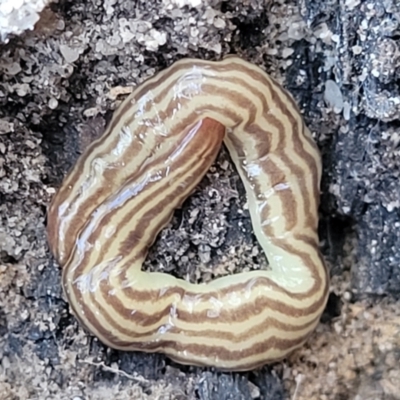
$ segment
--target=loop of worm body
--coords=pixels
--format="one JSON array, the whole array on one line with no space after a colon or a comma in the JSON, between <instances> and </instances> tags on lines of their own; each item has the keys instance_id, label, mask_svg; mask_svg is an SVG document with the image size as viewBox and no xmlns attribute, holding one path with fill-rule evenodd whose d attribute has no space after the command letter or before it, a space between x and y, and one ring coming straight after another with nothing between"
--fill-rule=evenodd
<instances>
[{"instance_id":1,"label":"loop of worm body","mask_svg":"<svg viewBox=\"0 0 400 400\"><path fill-rule=\"evenodd\" d=\"M304 342L317 324L326 303L328 288L327 272L318 248L318 212L321 165L319 153L291 96L259 68L237 57L230 57L218 62L187 59L178 62L136 88L115 113L104 134L89 147L63 182L50 207L48 217L49 240L52 251L63 268L63 286L74 313L82 324L105 344L117 349L164 353L180 363L213 366L228 370L247 370L281 359ZM226 145L246 190L254 232L269 261L270 270L246 272L220 278L206 284L193 284L164 273L143 272L141 268L149 248L159 232L169 221L174 211L193 190L215 159L223 141Z\"/></svg>"}]
</instances>

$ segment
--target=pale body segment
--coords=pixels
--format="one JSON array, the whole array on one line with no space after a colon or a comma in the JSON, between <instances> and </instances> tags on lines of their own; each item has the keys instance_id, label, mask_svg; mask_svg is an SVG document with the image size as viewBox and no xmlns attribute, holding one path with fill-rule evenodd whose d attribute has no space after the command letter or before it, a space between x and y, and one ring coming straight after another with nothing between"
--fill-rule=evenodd
<instances>
[{"instance_id":1,"label":"pale body segment","mask_svg":"<svg viewBox=\"0 0 400 400\"><path fill-rule=\"evenodd\" d=\"M319 152L291 96L259 68L237 57L230 57L218 62L183 59L136 88L115 113L105 133L89 147L66 178L50 207L48 228L50 247L63 268L63 285L71 306L81 323L107 345L119 349L163 352L180 363L213 366L227 370L247 370L281 359L304 342L317 324L326 303L328 291L327 272L319 251L317 229L321 164ZM160 230L169 222L174 210L181 205L207 171L219 151L223 139L246 189L254 233L268 258L271 269L237 274L220 278L206 284L193 284L166 274L140 271L147 252Z\"/></svg>"}]
</instances>

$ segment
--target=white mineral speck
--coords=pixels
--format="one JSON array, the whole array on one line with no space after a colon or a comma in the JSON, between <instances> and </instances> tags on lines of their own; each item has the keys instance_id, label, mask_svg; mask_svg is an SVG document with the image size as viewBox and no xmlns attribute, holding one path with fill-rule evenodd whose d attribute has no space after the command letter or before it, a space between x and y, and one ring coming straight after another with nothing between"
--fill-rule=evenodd
<instances>
[{"instance_id":1,"label":"white mineral speck","mask_svg":"<svg viewBox=\"0 0 400 400\"><path fill-rule=\"evenodd\" d=\"M226 23L223 19L219 18L215 18L213 23L216 28L220 29L224 29L226 27Z\"/></svg>"},{"instance_id":2,"label":"white mineral speck","mask_svg":"<svg viewBox=\"0 0 400 400\"><path fill-rule=\"evenodd\" d=\"M53 98L51 98L48 103L49 108L54 110L55 109L58 107L58 103L57 99Z\"/></svg>"},{"instance_id":3,"label":"white mineral speck","mask_svg":"<svg viewBox=\"0 0 400 400\"><path fill-rule=\"evenodd\" d=\"M62 55L67 63L72 63L78 60L79 56L79 52L78 49L74 49L66 45L62 44L61 46L60 44L60 51Z\"/></svg>"},{"instance_id":4,"label":"white mineral speck","mask_svg":"<svg viewBox=\"0 0 400 400\"><path fill-rule=\"evenodd\" d=\"M49 0L0 0L0 41L8 42L8 36L11 34L20 34L26 30L33 29L35 24L39 19L39 14L44 8L48 4Z\"/></svg>"},{"instance_id":5,"label":"white mineral speck","mask_svg":"<svg viewBox=\"0 0 400 400\"><path fill-rule=\"evenodd\" d=\"M327 105L333 108L336 113L340 113L342 110L344 105L343 102L343 97L340 89L336 82L332 80L327 80L325 83L325 87L324 98Z\"/></svg>"}]
</instances>

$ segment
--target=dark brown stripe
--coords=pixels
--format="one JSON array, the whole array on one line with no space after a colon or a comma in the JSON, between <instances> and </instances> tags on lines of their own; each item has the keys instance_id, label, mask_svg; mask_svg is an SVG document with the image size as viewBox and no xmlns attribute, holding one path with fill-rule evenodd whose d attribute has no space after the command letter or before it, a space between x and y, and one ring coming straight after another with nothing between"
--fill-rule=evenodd
<instances>
[{"instance_id":1,"label":"dark brown stripe","mask_svg":"<svg viewBox=\"0 0 400 400\"><path fill-rule=\"evenodd\" d=\"M323 287L322 284L324 277L320 273L320 272L316 266L313 262L309 254L297 249L291 245L285 240L274 238L270 238L273 245L281 248L290 254L294 254L301 258L310 271L312 276L315 280L315 282L311 289L306 293L309 297L313 296ZM318 249L313 246L315 252L319 259L324 271L326 272L326 267L322 257ZM324 280L326 283L323 292L326 293L328 289L328 280L326 279ZM326 299L322 296L319 301L321 305Z\"/></svg>"},{"instance_id":2,"label":"dark brown stripe","mask_svg":"<svg viewBox=\"0 0 400 400\"><path fill-rule=\"evenodd\" d=\"M219 360L231 361L235 361L235 367L228 367L227 370L246 370L255 368L264 365L266 360L261 357L271 348L276 348L282 351L283 356L275 360L278 361L282 359L289 353L307 340L311 332L296 339L287 340L273 337L263 342L257 343L250 348L239 351L235 351L229 350L223 347L197 344L181 344L174 341L168 341L164 340L148 343L137 343L120 341L108 331L106 335L98 338L114 348L122 350L135 350L149 352L157 352L161 351L166 354L172 359L183 364L200 365L208 366L210 364L203 364L187 358L180 358L177 354L183 354L184 351L197 355L198 358L203 357L210 359L215 358L212 356L217 356ZM245 360L254 356L258 354L257 361L237 363L240 359ZM87 328L76 312L74 314L82 325L89 331L92 331ZM269 363L274 361L268 358ZM92 318L96 319L90 311Z\"/></svg>"},{"instance_id":3,"label":"dark brown stripe","mask_svg":"<svg viewBox=\"0 0 400 400\"><path fill-rule=\"evenodd\" d=\"M284 190L276 191L275 188L278 184L286 183L287 179L286 174L269 158L265 158L258 162L264 173L268 175L271 181L271 188L280 199L283 210L285 225L285 230L289 232L293 230L296 226L298 221L297 210L297 202L291 187ZM262 220L266 221L271 218L270 209L268 206L263 208L261 215ZM263 229L267 236L274 236L274 224L264 226L265 230ZM255 190L258 195L262 195L264 192L256 180L254 183ZM266 200L267 204L268 200Z\"/></svg>"},{"instance_id":4,"label":"dark brown stripe","mask_svg":"<svg viewBox=\"0 0 400 400\"><path fill-rule=\"evenodd\" d=\"M220 346L215 346L203 344L191 343L189 344L166 340L161 340L154 342L144 342L132 343L120 341L112 344L117 348L123 350L133 350L153 352L157 352L161 351L167 354L171 357L174 354L181 354L186 353L195 355L198 358L206 358L211 359L216 358L220 361L232 361L245 360L256 355L260 358L271 349L281 350L283 354L287 354L295 348L302 344L308 339L310 332L295 339L285 339L272 337L264 341L255 343L251 347L240 350L233 350Z\"/></svg>"},{"instance_id":5,"label":"dark brown stripe","mask_svg":"<svg viewBox=\"0 0 400 400\"><path fill-rule=\"evenodd\" d=\"M280 132L280 148L276 150L293 174L299 178L298 181L304 202L304 213L307 223L314 227L315 220L311 211L308 189L305 184L308 178L304 177L304 182L302 178L306 173L315 178L313 179L318 181L317 165L314 156L305 151L301 138L306 137L303 122L300 127L298 123L301 115L293 115L284 102L280 99L279 92L274 89L270 83L266 81L265 83L269 88L273 101L290 122L292 129L291 138L294 144L294 150L299 157L308 165L310 171L304 171L286 154L287 146L287 135L283 126ZM295 105L294 101L286 91L282 91L286 98L290 97L290 104ZM297 110L296 105L293 110Z\"/></svg>"},{"instance_id":6,"label":"dark brown stripe","mask_svg":"<svg viewBox=\"0 0 400 400\"><path fill-rule=\"evenodd\" d=\"M195 67L205 70L209 67L209 62L193 59L191 59L181 63L179 62L175 63L161 73L151 78L140 85L134 93L136 98L141 97L150 91L158 92L159 87L163 86L163 83L168 77L180 72L187 70L188 72ZM259 73L238 63L233 62L231 63L213 63L212 71L214 71L226 73L230 71L232 72L231 76L237 75L237 71L241 72L250 77L249 80L261 81L265 81L265 75ZM204 74L204 71L203 73L208 79L212 79L213 76Z\"/></svg>"}]
</instances>

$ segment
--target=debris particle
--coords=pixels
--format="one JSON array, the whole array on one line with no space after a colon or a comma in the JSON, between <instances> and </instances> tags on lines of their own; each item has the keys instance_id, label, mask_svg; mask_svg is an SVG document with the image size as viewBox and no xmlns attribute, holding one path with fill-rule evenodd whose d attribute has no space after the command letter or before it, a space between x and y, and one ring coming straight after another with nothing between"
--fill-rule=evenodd
<instances>
[{"instance_id":1,"label":"debris particle","mask_svg":"<svg viewBox=\"0 0 400 400\"><path fill-rule=\"evenodd\" d=\"M35 24L40 19L39 14L49 2L49 0L2 0L0 3L0 42L2 41L7 43L9 39L9 35L12 34L18 35L29 29L33 29Z\"/></svg>"},{"instance_id":2,"label":"debris particle","mask_svg":"<svg viewBox=\"0 0 400 400\"><path fill-rule=\"evenodd\" d=\"M340 89L336 82L331 80L327 80L325 83L325 87L324 98L326 103L331 107L332 107L335 113L339 113L342 111L343 107L343 97Z\"/></svg>"}]
</instances>

